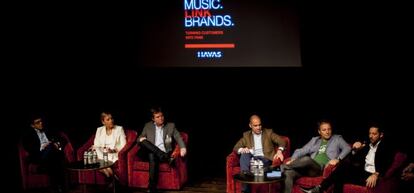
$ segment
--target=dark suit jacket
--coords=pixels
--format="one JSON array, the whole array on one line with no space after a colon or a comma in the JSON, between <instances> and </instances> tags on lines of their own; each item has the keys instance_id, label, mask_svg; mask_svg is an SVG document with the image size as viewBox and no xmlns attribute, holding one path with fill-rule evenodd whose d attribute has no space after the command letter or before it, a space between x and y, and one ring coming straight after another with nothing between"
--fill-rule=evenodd
<instances>
[{"instance_id":1,"label":"dark suit jacket","mask_svg":"<svg viewBox=\"0 0 414 193\"><path fill-rule=\"evenodd\" d=\"M26 132L24 134L22 138L22 141L24 149L29 153L29 161L32 162L38 163L42 161L41 158L40 144L40 140L34 128L28 128ZM49 131L45 129L44 131L49 141L58 142L60 143L62 148L65 147L66 141L59 135L55 132Z\"/></svg>"},{"instance_id":2,"label":"dark suit jacket","mask_svg":"<svg viewBox=\"0 0 414 193\"><path fill-rule=\"evenodd\" d=\"M387 141L383 139L378 145L375 155L375 161L374 159L376 172L378 172L380 176L384 176L386 172L391 165L395 156L396 151L395 150L391 145L387 143ZM369 151L370 147L371 146L367 145L360 150L355 153L353 162L363 169L364 169L365 163L365 158Z\"/></svg>"},{"instance_id":3,"label":"dark suit jacket","mask_svg":"<svg viewBox=\"0 0 414 193\"><path fill-rule=\"evenodd\" d=\"M184 148L186 147L184 142L182 139L180 134L176 128L174 123L168 123L164 124L163 130L163 134L164 144L167 154L168 153L173 150L173 147L174 141L181 147L179 148ZM148 138L146 139L155 145L155 129L156 129L154 124L151 120L151 122L146 123L144 127L142 132L138 138L144 137ZM171 142L173 143L165 143L165 141L167 134L175 140Z\"/></svg>"},{"instance_id":4,"label":"dark suit jacket","mask_svg":"<svg viewBox=\"0 0 414 193\"><path fill-rule=\"evenodd\" d=\"M280 136L275 133L274 133L272 129L263 129L262 132L262 144L264 156L265 157L270 160L273 160L273 158L276 153L275 149L275 145L285 148L286 147L286 143ZM236 143L233 150L237 152L239 148L243 148L245 147L249 148L253 148L254 144L252 131L251 130L243 133L243 137Z\"/></svg>"}]
</instances>

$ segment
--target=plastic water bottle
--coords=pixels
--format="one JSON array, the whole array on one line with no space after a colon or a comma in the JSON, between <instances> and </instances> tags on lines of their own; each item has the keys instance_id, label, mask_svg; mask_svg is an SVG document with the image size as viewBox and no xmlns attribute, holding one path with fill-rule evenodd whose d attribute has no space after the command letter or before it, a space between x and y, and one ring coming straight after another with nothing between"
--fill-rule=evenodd
<instances>
[{"instance_id":1,"label":"plastic water bottle","mask_svg":"<svg viewBox=\"0 0 414 193\"><path fill-rule=\"evenodd\" d=\"M254 176L258 176L259 172L258 170L259 160L255 160L254 167Z\"/></svg>"},{"instance_id":2,"label":"plastic water bottle","mask_svg":"<svg viewBox=\"0 0 414 193\"><path fill-rule=\"evenodd\" d=\"M88 164L93 164L93 155L92 151L88 151Z\"/></svg>"},{"instance_id":3,"label":"plastic water bottle","mask_svg":"<svg viewBox=\"0 0 414 193\"><path fill-rule=\"evenodd\" d=\"M257 168L258 172L257 176L264 176L264 165L262 161L263 160L258 160L258 164Z\"/></svg>"},{"instance_id":4,"label":"plastic water bottle","mask_svg":"<svg viewBox=\"0 0 414 193\"><path fill-rule=\"evenodd\" d=\"M104 162L108 162L108 150L105 146L103 149L103 160Z\"/></svg>"},{"instance_id":5,"label":"plastic water bottle","mask_svg":"<svg viewBox=\"0 0 414 193\"><path fill-rule=\"evenodd\" d=\"M92 160L93 164L99 163L98 162L97 153L95 149L94 148L92 155Z\"/></svg>"},{"instance_id":6,"label":"plastic water bottle","mask_svg":"<svg viewBox=\"0 0 414 193\"><path fill-rule=\"evenodd\" d=\"M88 165L88 151L85 151L83 155L84 165Z\"/></svg>"},{"instance_id":7,"label":"plastic water bottle","mask_svg":"<svg viewBox=\"0 0 414 193\"><path fill-rule=\"evenodd\" d=\"M250 171L253 175L255 172L255 160L253 156L250 161Z\"/></svg>"}]
</instances>

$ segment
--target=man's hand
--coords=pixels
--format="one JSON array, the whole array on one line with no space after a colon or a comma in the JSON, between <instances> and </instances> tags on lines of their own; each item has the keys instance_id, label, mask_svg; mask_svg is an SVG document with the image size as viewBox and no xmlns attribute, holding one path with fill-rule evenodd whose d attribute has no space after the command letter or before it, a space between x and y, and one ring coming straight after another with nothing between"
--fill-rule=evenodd
<instances>
[{"instance_id":1,"label":"man's hand","mask_svg":"<svg viewBox=\"0 0 414 193\"><path fill-rule=\"evenodd\" d=\"M410 172L414 170L414 163L410 163L407 167L404 168L403 173L405 173Z\"/></svg>"},{"instance_id":2,"label":"man's hand","mask_svg":"<svg viewBox=\"0 0 414 193\"><path fill-rule=\"evenodd\" d=\"M139 140L139 142L143 142L141 141L148 139L145 137L141 137Z\"/></svg>"},{"instance_id":3,"label":"man's hand","mask_svg":"<svg viewBox=\"0 0 414 193\"><path fill-rule=\"evenodd\" d=\"M290 159L290 160L286 162L286 165L288 165L296 159Z\"/></svg>"},{"instance_id":4,"label":"man's hand","mask_svg":"<svg viewBox=\"0 0 414 193\"><path fill-rule=\"evenodd\" d=\"M240 153L244 154L245 153L250 153L250 149L246 147L244 148L240 148Z\"/></svg>"},{"instance_id":5,"label":"man's hand","mask_svg":"<svg viewBox=\"0 0 414 193\"><path fill-rule=\"evenodd\" d=\"M340 162L339 161L338 159L333 159L329 161L328 164L331 165L335 166L336 165Z\"/></svg>"},{"instance_id":6,"label":"man's hand","mask_svg":"<svg viewBox=\"0 0 414 193\"><path fill-rule=\"evenodd\" d=\"M401 179L405 181L414 181L414 171L413 173L414 167L414 163L410 163L406 168L405 167L402 173L401 178Z\"/></svg>"},{"instance_id":7,"label":"man's hand","mask_svg":"<svg viewBox=\"0 0 414 193\"><path fill-rule=\"evenodd\" d=\"M272 160L279 159L283 162L284 158L283 154L281 150L278 150L273 158L274 159Z\"/></svg>"},{"instance_id":8,"label":"man's hand","mask_svg":"<svg viewBox=\"0 0 414 193\"><path fill-rule=\"evenodd\" d=\"M57 150L62 150L62 148L60 142L54 142L53 144Z\"/></svg>"},{"instance_id":9,"label":"man's hand","mask_svg":"<svg viewBox=\"0 0 414 193\"><path fill-rule=\"evenodd\" d=\"M42 151L43 150L53 142L47 142L49 143L42 144L40 150Z\"/></svg>"},{"instance_id":10,"label":"man's hand","mask_svg":"<svg viewBox=\"0 0 414 193\"><path fill-rule=\"evenodd\" d=\"M180 152L181 157L184 157L186 154L186 148L182 148L181 147Z\"/></svg>"},{"instance_id":11,"label":"man's hand","mask_svg":"<svg viewBox=\"0 0 414 193\"><path fill-rule=\"evenodd\" d=\"M366 187L373 188L377 185L376 184L378 177L378 173L375 173L371 175L367 178L366 183Z\"/></svg>"},{"instance_id":12,"label":"man's hand","mask_svg":"<svg viewBox=\"0 0 414 193\"><path fill-rule=\"evenodd\" d=\"M407 181L414 181L414 173L410 172L405 172L407 173L403 173L401 177L402 180Z\"/></svg>"},{"instance_id":13,"label":"man's hand","mask_svg":"<svg viewBox=\"0 0 414 193\"><path fill-rule=\"evenodd\" d=\"M357 149L357 150L365 146L364 144L358 141L356 142L352 145L352 149Z\"/></svg>"}]
</instances>

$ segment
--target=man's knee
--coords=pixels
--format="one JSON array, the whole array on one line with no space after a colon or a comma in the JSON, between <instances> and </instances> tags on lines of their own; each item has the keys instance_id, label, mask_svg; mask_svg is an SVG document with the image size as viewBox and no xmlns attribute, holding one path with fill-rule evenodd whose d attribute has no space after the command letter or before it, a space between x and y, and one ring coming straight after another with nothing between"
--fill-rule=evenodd
<instances>
[{"instance_id":1,"label":"man's knee","mask_svg":"<svg viewBox=\"0 0 414 193\"><path fill-rule=\"evenodd\" d=\"M296 176L296 171L292 170L286 170L282 173L284 174L286 178L294 178L292 177Z\"/></svg>"},{"instance_id":2,"label":"man's knee","mask_svg":"<svg viewBox=\"0 0 414 193\"><path fill-rule=\"evenodd\" d=\"M306 156L302 158L301 157L302 161L307 162L314 160L309 156Z\"/></svg>"}]
</instances>

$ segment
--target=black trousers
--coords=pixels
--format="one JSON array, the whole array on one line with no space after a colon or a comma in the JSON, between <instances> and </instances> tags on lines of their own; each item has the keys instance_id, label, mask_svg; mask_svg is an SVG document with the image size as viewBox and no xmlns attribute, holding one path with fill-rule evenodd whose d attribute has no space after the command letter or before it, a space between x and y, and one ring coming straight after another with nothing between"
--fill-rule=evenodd
<instances>
[{"instance_id":1,"label":"black trousers","mask_svg":"<svg viewBox=\"0 0 414 193\"><path fill-rule=\"evenodd\" d=\"M138 152L138 156L142 159L149 162L149 183L148 188L153 191L156 190L157 182L158 184L159 163L162 162L168 162L170 155L171 154L166 153L161 150L156 146L147 140L143 140L143 141L139 143L139 144L141 148Z\"/></svg>"},{"instance_id":2,"label":"black trousers","mask_svg":"<svg viewBox=\"0 0 414 193\"><path fill-rule=\"evenodd\" d=\"M63 188L65 184L65 171L64 167L65 161L65 156L63 151L61 150L56 149L53 144L48 145L45 149L41 151L40 159L35 162L39 163L41 172L44 172L48 174L51 184L54 188L58 187Z\"/></svg>"},{"instance_id":3,"label":"black trousers","mask_svg":"<svg viewBox=\"0 0 414 193\"><path fill-rule=\"evenodd\" d=\"M347 157L338 164L336 168L327 178L322 181L321 186L321 190L325 190L330 187L328 186L334 185L334 192L337 193L342 193L343 191L343 185L346 183L350 183L365 186L366 182L364 181L372 174L370 173L365 171L364 168L364 164L360 163L357 162L352 159L352 156L348 155Z\"/></svg>"}]
</instances>

